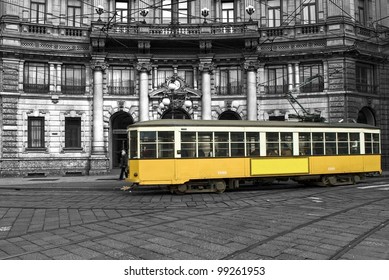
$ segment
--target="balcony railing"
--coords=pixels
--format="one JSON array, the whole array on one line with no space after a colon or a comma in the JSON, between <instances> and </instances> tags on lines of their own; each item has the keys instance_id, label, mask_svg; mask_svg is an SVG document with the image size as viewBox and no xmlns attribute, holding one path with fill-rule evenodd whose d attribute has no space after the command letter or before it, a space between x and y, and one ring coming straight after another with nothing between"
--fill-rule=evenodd
<instances>
[{"instance_id":1,"label":"balcony railing","mask_svg":"<svg viewBox=\"0 0 389 280\"><path fill-rule=\"evenodd\" d=\"M67 94L80 95L85 93L86 87L87 86L81 86L65 85L61 85L61 89L62 93Z\"/></svg>"},{"instance_id":2,"label":"balcony railing","mask_svg":"<svg viewBox=\"0 0 389 280\"><path fill-rule=\"evenodd\" d=\"M369 85L365 83L357 83L356 86L356 90L359 92L374 94L376 93L376 87L373 85Z\"/></svg>"},{"instance_id":3,"label":"balcony railing","mask_svg":"<svg viewBox=\"0 0 389 280\"><path fill-rule=\"evenodd\" d=\"M243 93L243 86L241 85L231 86L233 85L228 85L226 86L216 86L215 89L215 93L218 95L242 95Z\"/></svg>"},{"instance_id":4,"label":"balcony railing","mask_svg":"<svg viewBox=\"0 0 389 280\"><path fill-rule=\"evenodd\" d=\"M122 23L118 23L113 26L109 31L119 35L120 34L147 34L157 36L180 36L180 37L197 35L206 34L214 35L221 34L219 35L228 34L243 34L250 33L258 31L258 22L246 22L244 23L226 23L204 24L144 24Z\"/></svg>"},{"instance_id":5,"label":"balcony railing","mask_svg":"<svg viewBox=\"0 0 389 280\"><path fill-rule=\"evenodd\" d=\"M275 86L265 86L265 93L268 94L283 94L287 92L288 90L288 85L279 85Z\"/></svg>"},{"instance_id":6,"label":"balcony railing","mask_svg":"<svg viewBox=\"0 0 389 280\"><path fill-rule=\"evenodd\" d=\"M25 93L48 93L49 91L49 84L30 84L24 83L23 85L23 89Z\"/></svg>"},{"instance_id":7,"label":"balcony railing","mask_svg":"<svg viewBox=\"0 0 389 280\"><path fill-rule=\"evenodd\" d=\"M301 87L300 88L300 92L304 93L317 92L323 92L324 88L324 81L323 83L315 84L308 84Z\"/></svg>"},{"instance_id":8,"label":"balcony railing","mask_svg":"<svg viewBox=\"0 0 389 280\"><path fill-rule=\"evenodd\" d=\"M135 95L135 86L124 87L118 86L108 86L108 94L111 95Z\"/></svg>"},{"instance_id":9,"label":"balcony railing","mask_svg":"<svg viewBox=\"0 0 389 280\"><path fill-rule=\"evenodd\" d=\"M89 28L85 28L68 26L55 26L47 24L32 23L28 22L24 22L19 26L21 27L20 31L24 33L48 35L52 35L55 34L60 36L73 37L88 37L89 35Z\"/></svg>"}]
</instances>

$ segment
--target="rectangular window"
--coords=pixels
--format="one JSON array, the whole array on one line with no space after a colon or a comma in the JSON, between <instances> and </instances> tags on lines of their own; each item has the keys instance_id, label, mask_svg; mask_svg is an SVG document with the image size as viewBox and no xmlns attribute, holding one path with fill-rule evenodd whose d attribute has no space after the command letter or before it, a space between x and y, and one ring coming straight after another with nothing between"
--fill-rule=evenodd
<instances>
[{"instance_id":1,"label":"rectangular window","mask_svg":"<svg viewBox=\"0 0 389 280\"><path fill-rule=\"evenodd\" d=\"M38 148L36 149L43 148L44 148L45 143L44 132L45 134L44 127L44 117L28 117L28 148L33 148L31 149Z\"/></svg>"},{"instance_id":2,"label":"rectangular window","mask_svg":"<svg viewBox=\"0 0 389 280\"><path fill-rule=\"evenodd\" d=\"M74 148L78 149L81 148L81 118L77 117L69 117L65 118L65 148L70 148L70 149Z\"/></svg>"},{"instance_id":3,"label":"rectangular window","mask_svg":"<svg viewBox=\"0 0 389 280\"><path fill-rule=\"evenodd\" d=\"M185 24L189 23L188 18L188 3L185 1L179 1L178 4L178 20L180 24Z\"/></svg>"},{"instance_id":4,"label":"rectangular window","mask_svg":"<svg viewBox=\"0 0 389 280\"><path fill-rule=\"evenodd\" d=\"M177 73L177 75L183 79L184 79L185 83L191 87L193 87L193 81L194 79L193 70L178 70Z\"/></svg>"},{"instance_id":5,"label":"rectangular window","mask_svg":"<svg viewBox=\"0 0 389 280\"><path fill-rule=\"evenodd\" d=\"M196 132L181 132L181 158L193 158L197 156L196 149Z\"/></svg>"},{"instance_id":6,"label":"rectangular window","mask_svg":"<svg viewBox=\"0 0 389 280\"><path fill-rule=\"evenodd\" d=\"M242 132L232 132L230 133L231 143L231 157L244 157L245 155L244 140L244 133Z\"/></svg>"},{"instance_id":7,"label":"rectangular window","mask_svg":"<svg viewBox=\"0 0 389 280\"><path fill-rule=\"evenodd\" d=\"M172 77L174 73L173 70L174 69L158 69L157 80L157 87L161 87L166 81L166 79Z\"/></svg>"},{"instance_id":8,"label":"rectangular window","mask_svg":"<svg viewBox=\"0 0 389 280\"><path fill-rule=\"evenodd\" d=\"M230 155L229 150L229 133L227 132L216 132L214 133L215 151L215 156L218 157L227 157Z\"/></svg>"},{"instance_id":9,"label":"rectangular window","mask_svg":"<svg viewBox=\"0 0 389 280\"><path fill-rule=\"evenodd\" d=\"M266 150L267 156L292 156L293 154L293 134L290 132L267 132L266 135Z\"/></svg>"},{"instance_id":10,"label":"rectangular window","mask_svg":"<svg viewBox=\"0 0 389 280\"><path fill-rule=\"evenodd\" d=\"M312 154L311 141L311 133L299 133L299 154L302 155L310 155Z\"/></svg>"},{"instance_id":11,"label":"rectangular window","mask_svg":"<svg viewBox=\"0 0 389 280\"><path fill-rule=\"evenodd\" d=\"M260 154L260 134L257 132L246 132L246 145L247 155L250 156L259 156Z\"/></svg>"},{"instance_id":12,"label":"rectangular window","mask_svg":"<svg viewBox=\"0 0 389 280\"><path fill-rule=\"evenodd\" d=\"M110 67L107 72L108 72L107 79L108 89L108 93L112 95L135 95L135 73L133 68L121 67Z\"/></svg>"},{"instance_id":13,"label":"rectangular window","mask_svg":"<svg viewBox=\"0 0 389 280\"><path fill-rule=\"evenodd\" d=\"M281 0L268 0L268 27L277 27L281 25Z\"/></svg>"},{"instance_id":14,"label":"rectangular window","mask_svg":"<svg viewBox=\"0 0 389 280\"><path fill-rule=\"evenodd\" d=\"M77 0L68 0L67 13L67 24L68 26L79 27L81 26L81 1Z\"/></svg>"},{"instance_id":15,"label":"rectangular window","mask_svg":"<svg viewBox=\"0 0 389 280\"><path fill-rule=\"evenodd\" d=\"M158 134L158 158L173 158L174 156L174 132L172 131L159 131Z\"/></svg>"},{"instance_id":16,"label":"rectangular window","mask_svg":"<svg viewBox=\"0 0 389 280\"><path fill-rule=\"evenodd\" d=\"M282 94L288 91L288 76L287 69L286 65L282 65L278 66L266 66L267 83L265 86L265 92L269 94Z\"/></svg>"},{"instance_id":17,"label":"rectangular window","mask_svg":"<svg viewBox=\"0 0 389 280\"><path fill-rule=\"evenodd\" d=\"M126 23L129 22L129 5L128 0L126 1L116 1L116 19L115 17L116 22L122 23Z\"/></svg>"},{"instance_id":18,"label":"rectangular window","mask_svg":"<svg viewBox=\"0 0 389 280\"><path fill-rule=\"evenodd\" d=\"M366 23L366 15L365 0L356 0L358 1L358 5L356 15L356 19L360 24L365 25Z\"/></svg>"},{"instance_id":19,"label":"rectangular window","mask_svg":"<svg viewBox=\"0 0 389 280\"><path fill-rule=\"evenodd\" d=\"M162 23L165 24L170 24L172 21L172 1L170 0L163 0L162 3Z\"/></svg>"},{"instance_id":20,"label":"rectangular window","mask_svg":"<svg viewBox=\"0 0 389 280\"><path fill-rule=\"evenodd\" d=\"M235 20L234 3L234 1L222 1L221 6L222 4L222 22L228 23L229 22L234 22Z\"/></svg>"},{"instance_id":21,"label":"rectangular window","mask_svg":"<svg viewBox=\"0 0 389 280\"><path fill-rule=\"evenodd\" d=\"M198 132L198 157L212 157L213 155L213 133L211 132Z\"/></svg>"},{"instance_id":22,"label":"rectangular window","mask_svg":"<svg viewBox=\"0 0 389 280\"><path fill-rule=\"evenodd\" d=\"M39 1L33 1L31 2L30 17L31 22L34 23L44 24L45 22L45 16L46 12L45 7L46 5L45 0L40 0L42 1L37 0Z\"/></svg>"},{"instance_id":23,"label":"rectangular window","mask_svg":"<svg viewBox=\"0 0 389 280\"><path fill-rule=\"evenodd\" d=\"M137 131L130 131L129 148L130 153L129 156L131 158L138 158L138 145L137 147L138 139L138 135Z\"/></svg>"},{"instance_id":24,"label":"rectangular window","mask_svg":"<svg viewBox=\"0 0 389 280\"><path fill-rule=\"evenodd\" d=\"M380 137L378 133L365 133L365 154L379 154L380 152Z\"/></svg>"},{"instance_id":25,"label":"rectangular window","mask_svg":"<svg viewBox=\"0 0 389 280\"><path fill-rule=\"evenodd\" d=\"M221 68L220 71L217 71L215 79L216 79L216 93L219 95L238 95L243 93L242 76L242 72L240 68L241 67L233 67L229 68Z\"/></svg>"},{"instance_id":26,"label":"rectangular window","mask_svg":"<svg viewBox=\"0 0 389 280\"><path fill-rule=\"evenodd\" d=\"M318 63L319 64L300 64L300 91L303 92L322 92L324 89L323 69L323 65Z\"/></svg>"},{"instance_id":27,"label":"rectangular window","mask_svg":"<svg viewBox=\"0 0 389 280\"><path fill-rule=\"evenodd\" d=\"M312 24L316 23L316 5L315 1L311 0L312 1L308 1L309 3L303 5L302 12L302 24Z\"/></svg>"},{"instance_id":28,"label":"rectangular window","mask_svg":"<svg viewBox=\"0 0 389 280\"><path fill-rule=\"evenodd\" d=\"M371 93L375 93L374 72L374 66L369 64L360 63L356 63L356 89L358 92Z\"/></svg>"},{"instance_id":29,"label":"rectangular window","mask_svg":"<svg viewBox=\"0 0 389 280\"><path fill-rule=\"evenodd\" d=\"M158 158L174 158L174 131L140 131L140 142L141 158L157 158L158 154Z\"/></svg>"},{"instance_id":30,"label":"rectangular window","mask_svg":"<svg viewBox=\"0 0 389 280\"><path fill-rule=\"evenodd\" d=\"M86 70L84 65L69 65L66 64L62 66L62 82L61 89L63 93L68 94L75 94L79 95L85 93L86 81Z\"/></svg>"},{"instance_id":31,"label":"rectangular window","mask_svg":"<svg viewBox=\"0 0 389 280\"><path fill-rule=\"evenodd\" d=\"M29 93L45 93L49 92L49 65L44 63L26 62L24 66L24 75L23 86L24 92Z\"/></svg>"}]
</instances>

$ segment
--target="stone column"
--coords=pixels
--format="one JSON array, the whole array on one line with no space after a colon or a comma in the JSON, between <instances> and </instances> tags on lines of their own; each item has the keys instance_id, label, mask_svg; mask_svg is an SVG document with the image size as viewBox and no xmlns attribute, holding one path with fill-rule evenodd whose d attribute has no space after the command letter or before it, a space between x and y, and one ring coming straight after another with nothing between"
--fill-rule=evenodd
<instances>
[{"instance_id":1,"label":"stone column","mask_svg":"<svg viewBox=\"0 0 389 280\"><path fill-rule=\"evenodd\" d=\"M104 57L95 57L91 64L91 67L93 71L93 102L92 109L93 107L92 120L93 120L92 127L92 142L90 162L90 166L89 175L93 175L104 174L109 171L109 164L106 152L104 140L104 132L103 109L103 73L108 65L104 62Z\"/></svg>"},{"instance_id":2,"label":"stone column","mask_svg":"<svg viewBox=\"0 0 389 280\"><path fill-rule=\"evenodd\" d=\"M92 154L97 155L101 155L105 154L104 137L103 107L103 71L107 68L107 64L104 61L98 60L94 61L91 67L93 70L94 83L93 88L94 89L93 94L93 127L92 150Z\"/></svg>"},{"instance_id":3,"label":"stone column","mask_svg":"<svg viewBox=\"0 0 389 280\"><path fill-rule=\"evenodd\" d=\"M247 76L247 119L250 120L257 120L257 82L256 78L257 74L257 70L259 66L258 61L257 63L256 57L253 58L249 57L251 58L246 58L246 60L244 64L244 69L246 70Z\"/></svg>"},{"instance_id":4,"label":"stone column","mask_svg":"<svg viewBox=\"0 0 389 280\"><path fill-rule=\"evenodd\" d=\"M196 91L198 88L198 75L197 66L194 66L193 69L193 87Z\"/></svg>"},{"instance_id":5,"label":"stone column","mask_svg":"<svg viewBox=\"0 0 389 280\"><path fill-rule=\"evenodd\" d=\"M52 93L56 91L56 77L55 64L51 62L49 62L49 71L50 75L49 82L50 80L49 91Z\"/></svg>"},{"instance_id":6,"label":"stone column","mask_svg":"<svg viewBox=\"0 0 389 280\"><path fill-rule=\"evenodd\" d=\"M211 74L214 68L214 64L212 62L212 57L201 57L200 59L199 70L201 71L202 81L202 119L205 120L211 120L212 118L212 109L211 86Z\"/></svg>"},{"instance_id":7,"label":"stone column","mask_svg":"<svg viewBox=\"0 0 389 280\"><path fill-rule=\"evenodd\" d=\"M295 87L299 93L300 90L299 89L300 82L300 78L299 63L295 63L294 65L295 69Z\"/></svg>"},{"instance_id":8,"label":"stone column","mask_svg":"<svg viewBox=\"0 0 389 280\"><path fill-rule=\"evenodd\" d=\"M288 90L290 91L292 90L294 86L293 81L293 65L294 64L290 63L288 65Z\"/></svg>"},{"instance_id":9,"label":"stone column","mask_svg":"<svg viewBox=\"0 0 389 280\"><path fill-rule=\"evenodd\" d=\"M62 64L59 64L58 62L57 67L57 73L56 80L57 78L56 85L56 91L57 93L61 92L62 76Z\"/></svg>"},{"instance_id":10,"label":"stone column","mask_svg":"<svg viewBox=\"0 0 389 280\"><path fill-rule=\"evenodd\" d=\"M139 121L145 121L149 120L149 72L152 68L152 66L150 62L150 58L138 58L138 63L136 67L139 72Z\"/></svg>"}]
</instances>

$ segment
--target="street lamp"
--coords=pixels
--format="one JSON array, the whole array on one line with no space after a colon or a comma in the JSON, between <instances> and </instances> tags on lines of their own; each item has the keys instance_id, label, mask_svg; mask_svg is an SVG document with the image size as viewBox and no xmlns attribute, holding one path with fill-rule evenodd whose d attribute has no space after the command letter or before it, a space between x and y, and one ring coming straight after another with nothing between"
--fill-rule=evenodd
<instances>
[{"instance_id":1,"label":"street lamp","mask_svg":"<svg viewBox=\"0 0 389 280\"><path fill-rule=\"evenodd\" d=\"M140 15L144 18L143 19L142 23L146 24L146 22L145 18L149 12L149 10L148 9L144 9L140 11Z\"/></svg>"},{"instance_id":2,"label":"street lamp","mask_svg":"<svg viewBox=\"0 0 389 280\"><path fill-rule=\"evenodd\" d=\"M101 22L101 15L102 15L104 11L104 7L102 5L98 5L96 9L95 10L96 12L99 16L98 21Z\"/></svg>"},{"instance_id":3,"label":"street lamp","mask_svg":"<svg viewBox=\"0 0 389 280\"><path fill-rule=\"evenodd\" d=\"M201 10L201 14L204 18L204 24L205 24L207 23L206 18L209 14L209 9L205 7Z\"/></svg>"},{"instance_id":4,"label":"street lamp","mask_svg":"<svg viewBox=\"0 0 389 280\"><path fill-rule=\"evenodd\" d=\"M255 12L255 8L251 5L249 5L246 7L246 11L249 16L250 16L249 21L250 23L252 20L251 15Z\"/></svg>"},{"instance_id":5,"label":"street lamp","mask_svg":"<svg viewBox=\"0 0 389 280\"><path fill-rule=\"evenodd\" d=\"M159 105L160 110L164 110L170 108L171 110L171 118L174 119L175 117L175 109L185 107L185 109L188 109L192 107L192 101L188 98L184 92L180 91L178 91L181 87L181 83L179 79L173 77L173 78L168 81L167 84L167 89L164 96L161 101Z\"/></svg>"}]
</instances>

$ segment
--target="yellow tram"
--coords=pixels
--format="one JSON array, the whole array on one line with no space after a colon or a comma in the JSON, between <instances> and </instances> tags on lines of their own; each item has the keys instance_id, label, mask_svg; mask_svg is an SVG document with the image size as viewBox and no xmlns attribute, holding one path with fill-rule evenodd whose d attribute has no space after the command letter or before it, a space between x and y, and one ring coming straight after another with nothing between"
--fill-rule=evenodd
<instances>
[{"instance_id":1,"label":"yellow tram","mask_svg":"<svg viewBox=\"0 0 389 280\"><path fill-rule=\"evenodd\" d=\"M198 192L222 192L227 188L238 188L241 181L268 179L292 179L298 182L313 183L326 186L356 183L368 173L381 173L380 138L380 129L365 124L335 123L274 122L219 120L215 121L166 119L136 123L128 127L129 149L129 174L127 180L139 186L156 186L166 187L175 193Z\"/></svg>"}]
</instances>

